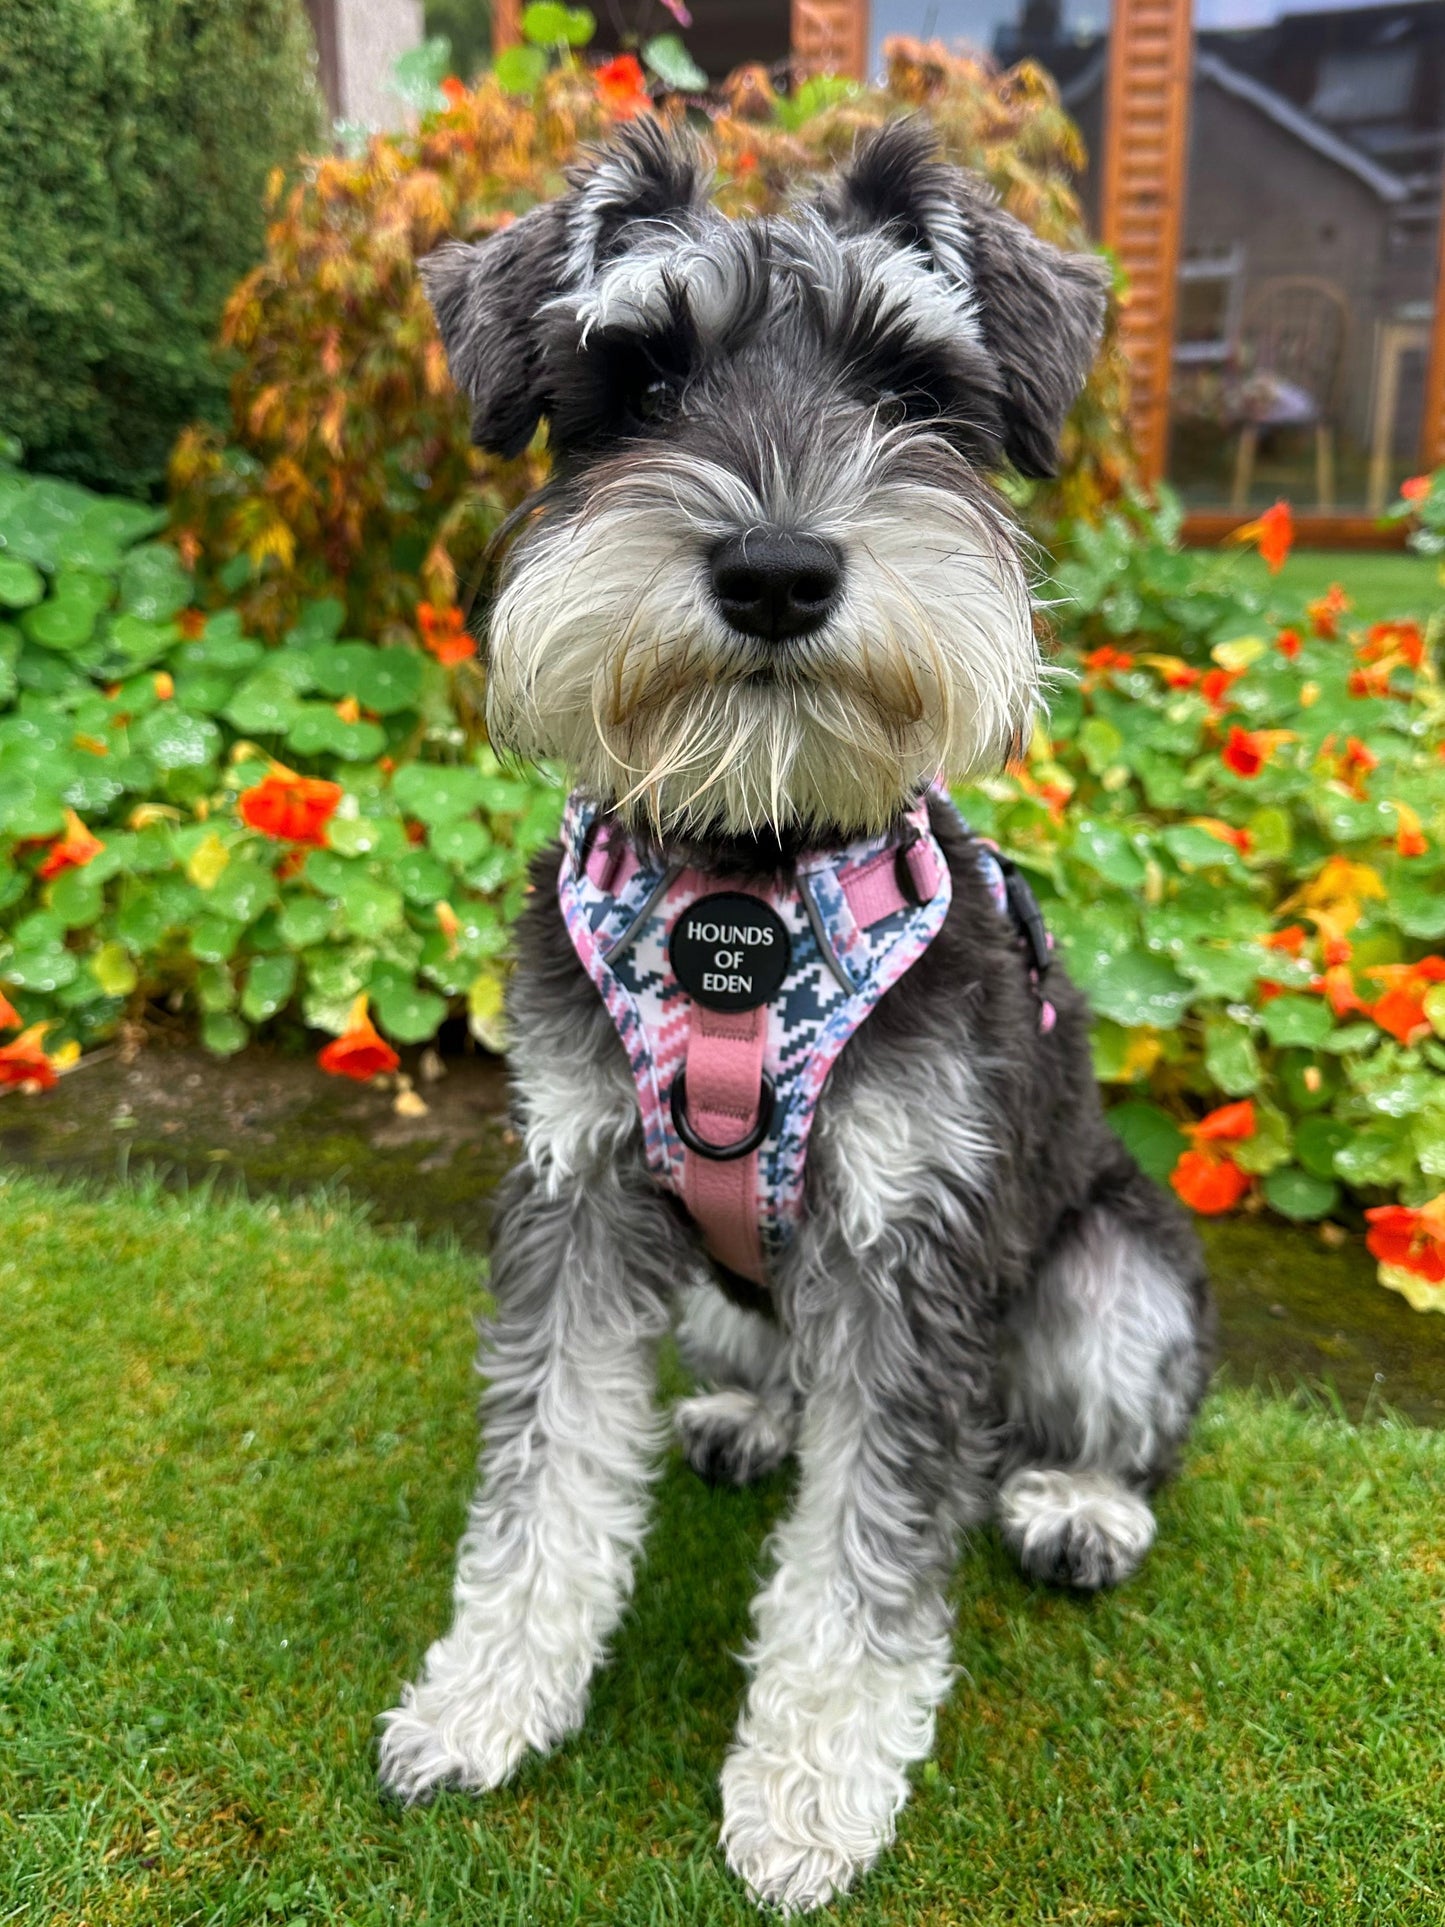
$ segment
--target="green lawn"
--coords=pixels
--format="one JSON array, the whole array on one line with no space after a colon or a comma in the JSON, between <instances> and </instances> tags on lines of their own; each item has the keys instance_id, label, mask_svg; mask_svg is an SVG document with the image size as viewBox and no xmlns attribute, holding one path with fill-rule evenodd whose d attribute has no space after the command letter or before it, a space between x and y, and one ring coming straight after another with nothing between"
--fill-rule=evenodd
<instances>
[{"instance_id":1,"label":"green lawn","mask_svg":"<svg viewBox=\"0 0 1445 1927\"><path fill-rule=\"evenodd\" d=\"M0 1919L64 1927L175 1923L739 1923L754 1919L717 1857L715 1775L741 1692L736 1659L765 1527L787 1495L785 1480L745 1494L710 1492L676 1464L664 1479L648 1569L581 1738L480 1805L456 1795L409 1814L379 1804L371 1777L373 1721L446 1618L450 1559L472 1467L472 1261L373 1233L344 1205L223 1204L139 1189L101 1195L14 1177L2 1182L0 1629ZM1324 1411L1227 1391L1208 1406L1183 1480L1163 1499L1160 1548L1123 1594L1087 1603L1029 1588L985 1538L959 1579L958 1687L891 1858L837 1914L850 1923L1190 1923L1445 1923L1445 1435L1381 1423L1357 1430Z\"/></svg>"},{"instance_id":2,"label":"green lawn","mask_svg":"<svg viewBox=\"0 0 1445 1927\"><path fill-rule=\"evenodd\" d=\"M1445 600L1434 559L1407 552L1373 551L1294 550L1277 579L1279 586L1312 599L1325 593L1331 584L1339 581L1353 598L1355 619L1367 622L1407 615L1425 617ZM1252 555L1241 560L1241 572L1254 585L1263 586L1269 579L1263 564Z\"/></svg>"}]
</instances>

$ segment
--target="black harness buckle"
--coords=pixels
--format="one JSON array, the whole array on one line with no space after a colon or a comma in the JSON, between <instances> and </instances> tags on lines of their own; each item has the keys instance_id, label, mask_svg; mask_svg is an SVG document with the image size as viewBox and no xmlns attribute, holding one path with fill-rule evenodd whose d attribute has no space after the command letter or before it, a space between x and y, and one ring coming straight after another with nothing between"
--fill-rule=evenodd
<instances>
[{"instance_id":1,"label":"black harness buckle","mask_svg":"<svg viewBox=\"0 0 1445 1927\"><path fill-rule=\"evenodd\" d=\"M776 1100L775 1084L766 1072L761 1072L757 1119L753 1127L744 1137L734 1142L722 1145L711 1143L696 1134L687 1116L686 1103L685 1070L680 1068L671 1088L670 1103L672 1121L683 1144L696 1154L720 1162L732 1161L748 1156L761 1145L772 1122Z\"/></svg>"},{"instance_id":2,"label":"black harness buckle","mask_svg":"<svg viewBox=\"0 0 1445 1927\"><path fill-rule=\"evenodd\" d=\"M1029 955L1030 967L1036 979L1041 979L1049 969L1053 960L1052 947L1044 917L1029 885L1012 860L1001 852L996 851L995 856L1005 879L1006 896L1010 915Z\"/></svg>"}]
</instances>

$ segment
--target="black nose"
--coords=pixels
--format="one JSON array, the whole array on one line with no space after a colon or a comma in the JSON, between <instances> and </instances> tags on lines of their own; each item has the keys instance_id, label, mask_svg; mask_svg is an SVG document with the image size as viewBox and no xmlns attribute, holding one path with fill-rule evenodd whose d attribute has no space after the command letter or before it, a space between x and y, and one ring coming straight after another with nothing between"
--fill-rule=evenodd
<instances>
[{"instance_id":1,"label":"black nose","mask_svg":"<svg viewBox=\"0 0 1445 1927\"><path fill-rule=\"evenodd\" d=\"M809 634L823 625L837 600L842 578L842 559L832 544L812 535L762 530L736 535L722 542L711 556L711 576L716 602L729 625L740 632L773 642Z\"/></svg>"}]
</instances>

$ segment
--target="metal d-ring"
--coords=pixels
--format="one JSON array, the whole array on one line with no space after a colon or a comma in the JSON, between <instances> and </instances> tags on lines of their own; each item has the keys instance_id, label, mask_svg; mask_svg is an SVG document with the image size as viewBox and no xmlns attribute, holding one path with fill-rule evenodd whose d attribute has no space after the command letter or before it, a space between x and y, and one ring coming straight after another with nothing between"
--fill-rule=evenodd
<instances>
[{"instance_id":1,"label":"metal d-ring","mask_svg":"<svg viewBox=\"0 0 1445 1927\"><path fill-rule=\"evenodd\" d=\"M685 1070L679 1069L671 1089L670 1105L673 1124L684 1145L696 1154L720 1162L733 1161L749 1155L760 1146L770 1127L775 1107L775 1085L767 1072L761 1072L757 1119L753 1127L742 1139L723 1145L712 1144L696 1134L687 1117L686 1102Z\"/></svg>"}]
</instances>

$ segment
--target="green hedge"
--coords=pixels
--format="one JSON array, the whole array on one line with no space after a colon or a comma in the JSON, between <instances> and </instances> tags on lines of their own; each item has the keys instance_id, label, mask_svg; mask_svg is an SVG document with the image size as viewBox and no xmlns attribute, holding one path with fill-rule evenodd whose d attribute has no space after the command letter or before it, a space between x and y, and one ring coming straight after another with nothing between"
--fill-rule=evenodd
<instances>
[{"instance_id":1,"label":"green hedge","mask_svg":"<svg viewBox=\"0 0 1445 1927\"><path fill-rule=\"evenodd\" d=\"M184 422L221 411L225 379L210 346L226 295L262 250L267 170L290 161L319 131L310 32L298 0L7 0L0 9L0 429L20 438L34 467L99 486L146 492L162 479L170 444Z\"/></svg>"}]
</instances>

